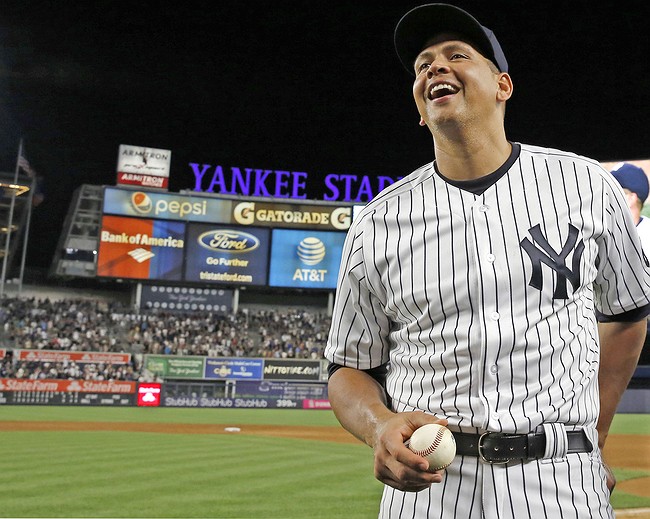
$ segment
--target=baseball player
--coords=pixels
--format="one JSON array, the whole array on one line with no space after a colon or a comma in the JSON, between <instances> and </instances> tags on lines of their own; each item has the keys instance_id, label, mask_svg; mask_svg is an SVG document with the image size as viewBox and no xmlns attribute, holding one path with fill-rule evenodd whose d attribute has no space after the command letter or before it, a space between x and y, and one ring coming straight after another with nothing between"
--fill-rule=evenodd
<instances>
[{"instance_id":1,"label":"baseball player","mask_svg":"<svg viewBox=\"0 0 650 519\"><path fill-rule=\"evenodd\" d=\"M628 206L629 207L647 257L650 257L650 219L641 214L645 202L648 197L650 190L650 184L647 175L643 169L630 163L619 163L611 172L624 190Z\"/></svg>"},{"instance_id":2,"label":"baseball player","mask_svg":"<svg viewBox=\"0 0 650 519\"><path fill-rule=\"evenodd\" d=\"M650 258L650 218L642 215L643 206L648 197L650 190L650 184L647 175L643 169L631 163L619 163L611 172L623 188L626 196L626 200L629 208L643 247L646 258ZM641 355L640 354L639 364L650 364L650 320L647 320L647 331L645 340Z\"/></svg>"},{"instance_id":3,"label":"baseball player","mask_svg":"<svg viewBox=\"0 0 650 519\"><path fill-rule=\"evenodd\" d=\"M397 55L414 78L413 95L422 121L432 133L436 158L385 190L365 207L351 227L344 250L326 356L330 361L329 396L335 414L345 428L374 449L374 475L386 485L378 513L381 518L612 518L609 493L614 483L600 455L613 415L636 365L645 334L645 317L650 311L650 273L620 185L595 161L569 153L508 141L504 128L505 104L514 92L507 61L495 35L464 10L445 4L428 4L407 12L394 31ZM403 445L415 429L426 423L446 423L456 437L457 455L446 471L427 472L428 462Z\"/></svg>"}]
</instances>

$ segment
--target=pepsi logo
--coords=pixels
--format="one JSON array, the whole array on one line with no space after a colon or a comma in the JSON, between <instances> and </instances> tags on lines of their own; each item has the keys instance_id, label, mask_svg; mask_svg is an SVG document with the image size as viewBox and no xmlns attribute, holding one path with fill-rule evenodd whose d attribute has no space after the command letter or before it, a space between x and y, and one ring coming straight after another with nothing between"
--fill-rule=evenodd
<instances>
[{"instance_id":1,"label":"pepsi logo","mask_svg":"<svg viewBox=\"0 0 650 519\"><path fill-rule=\"evenodd\" d=\"M141 214L146 214L152 211L153 205L151 198L147 194L143 192L135 192L131 197L131 204L135 211Z\"/></svg>"}]
</instances>

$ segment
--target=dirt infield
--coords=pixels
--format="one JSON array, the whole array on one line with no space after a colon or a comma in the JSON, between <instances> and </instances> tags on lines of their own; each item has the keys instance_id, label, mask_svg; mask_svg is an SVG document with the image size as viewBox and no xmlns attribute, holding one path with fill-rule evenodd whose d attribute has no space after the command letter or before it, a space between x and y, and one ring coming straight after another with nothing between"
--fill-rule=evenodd
<instances>
[{"instance_id":1,"label":"dirt infield","mask_svg":"<svg viewBox=\"0 0 650 519\"><path fill-rule=\"evenodd\" d=\"M0 431L114 431L180 434L231 434L254 435L345 443L360 443L357 439L340 427L322 426L280 426L237 424L183 424L104 422L29 421L0 421ZM650 472L650 436L628 435L609 435L605 452L605 459L613 467ZM640 496L650 497L650 476L621 482L617 485L617 490ZM646 519L650 518L650 510L618 511L618 517L625 518Z\"/></svg>"},{"instance_id":2,"label":"dirt infield","mask_svg":"<svg viewBox=\"0 0 650 519\"><path fill-rule=\"evenodd\" d=\"M300 439L327 441L342 443L359 443L357 439L341 428L325 426L284 426L225 424L171 424L149 423L105 422L73 422L51 421L0 421L0 431L117 431L163 433L172 434L234 434L225 429L235 428L239 429L238 434L259 435Z\"/></svg>"}]
</instances>

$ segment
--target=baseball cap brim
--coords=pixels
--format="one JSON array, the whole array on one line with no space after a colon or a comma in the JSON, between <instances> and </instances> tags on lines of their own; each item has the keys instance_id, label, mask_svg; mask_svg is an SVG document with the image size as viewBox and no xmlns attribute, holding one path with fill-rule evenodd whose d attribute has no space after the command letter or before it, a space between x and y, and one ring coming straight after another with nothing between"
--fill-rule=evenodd
<instances>
[{"instance_id":1,"label":"baseball cap brim","mask_svg":"<svg viewBox=\"0 0 650 519\"><path fill-rule=\"evenodd\" d=\"M494 63L501 72L508 72L508 64L500 45L493 32L480 24L472 15L461 9L449 4L436 3L423 5L415 8L406 13L397 24L394 35L394 41L397 54L404 67L414 75L413 65L416 58L429 40L442 33L456 33L466 38L481 54Z\"/></svg>"}]
</instances>

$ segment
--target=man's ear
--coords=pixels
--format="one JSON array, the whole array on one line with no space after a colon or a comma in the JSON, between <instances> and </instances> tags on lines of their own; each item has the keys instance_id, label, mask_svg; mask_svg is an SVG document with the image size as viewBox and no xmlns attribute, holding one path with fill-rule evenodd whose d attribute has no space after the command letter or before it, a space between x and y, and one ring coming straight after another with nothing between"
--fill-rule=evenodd
<instances>
[{"instance_id":1,"label":"man's ear","mask_svg":"<svg viewBox=\"0 0 650 519\"><path fill-rule=\"evenodd\" d=\"M500 73L498 83L497 100L504 102L508 100L512 96L514 88L513 85L512 80L508 73Z\"/></svg>"}]
</instances>

